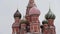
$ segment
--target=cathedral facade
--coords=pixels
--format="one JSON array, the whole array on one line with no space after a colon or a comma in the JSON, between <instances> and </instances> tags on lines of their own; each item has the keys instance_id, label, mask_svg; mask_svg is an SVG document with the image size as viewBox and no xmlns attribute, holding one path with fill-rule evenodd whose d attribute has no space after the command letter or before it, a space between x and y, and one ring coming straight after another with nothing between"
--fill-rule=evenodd
<instances>
[{"instance_id":1,"label":"cathedral facade","mask_svg":"<svg viewBox=\"0 0 60 34\"><path fill-rule=\"evenodd\" d=\"M21 17L22 16L18 9L17 10L14 14L14 17L15 21L12 25L12 34L56 34L54 22L55 16L52 12L50 8L49 9L48 13L45 15L45 20L42 21L42 25L40 24L41 22L39 21L39 17L41 13L39 9L37 9L37 7L34 1L35 0L29 0L29 2L26 10L26 14L22 20Z\"/></svg>"}]
</instances>

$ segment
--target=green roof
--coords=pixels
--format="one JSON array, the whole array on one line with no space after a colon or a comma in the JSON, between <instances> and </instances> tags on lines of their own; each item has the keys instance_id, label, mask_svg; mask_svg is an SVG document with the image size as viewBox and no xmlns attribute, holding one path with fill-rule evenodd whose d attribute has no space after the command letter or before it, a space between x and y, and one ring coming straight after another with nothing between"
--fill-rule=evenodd
<instances>
[{"instance_id":1,"label":"green roof","mask_svg":"<svg viewBox=\"0 0 60 34\"><path fill-rule=\"evenodd\" d=\"M43 24L48 24L48 21L47 20L43 20L42 23Z\"/></svg>"},{"instance_id":2,"label":"green roof","mask_svg":"<svg viewBox=\"0 0 60 34\"><path fill-rule=\"evenodd\" d=\"M50 8L48 12L45 16L45 18L48 19L55 19L55 15L51 12L51 10Z\"/></svg>"},{"instance_id":3,"label":"green roof","mask_svg":"<svg viewBox=\"0 0 60 34\"><path fill-rule=\"evenodd\" d=\"M20 23L23 24L27 24L29 22L24 18L23 18Z\"/></svg>"}]
</instances>

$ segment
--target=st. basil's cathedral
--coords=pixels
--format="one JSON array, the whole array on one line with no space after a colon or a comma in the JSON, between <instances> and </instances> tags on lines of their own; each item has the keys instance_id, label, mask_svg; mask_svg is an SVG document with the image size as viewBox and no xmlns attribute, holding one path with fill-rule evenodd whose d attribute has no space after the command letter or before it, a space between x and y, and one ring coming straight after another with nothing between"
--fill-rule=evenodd
<instances>
[{"instance_id":1,"label":"st. basil's cathedral","mask_svg":"<svg viewBox=\"0 0 60 34\"><path fill-rule=\"evenodd\" d=\"M14 14L14 20L15 20L13 24L12 25L12 34L56 34L55 28L54 21L56 17L54 14L54 12L53 14L50 8L49 9L49 10L45 16L45 18L42 22L42 25L40 24L41 22L39 21L39 17L41 13L39 9L37 9L37 7L34 1L35 0L29 0L29 2L26 10L26 14L22 20L21 18L22 16L18 9L16 11Z\"/></svg>"}]
</instances>

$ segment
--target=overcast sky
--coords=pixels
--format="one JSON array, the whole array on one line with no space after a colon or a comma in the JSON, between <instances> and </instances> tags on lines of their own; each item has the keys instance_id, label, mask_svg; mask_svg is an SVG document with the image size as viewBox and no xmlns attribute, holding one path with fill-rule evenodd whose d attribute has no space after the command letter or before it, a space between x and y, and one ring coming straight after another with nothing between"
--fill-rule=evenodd
<instances>
[{"instance_id":1,"label":"overcast sky","mask_svg":"<svg viewBox=\"0 0 60 34\"><path fill-rule=\"evenodd\" d=\"M13 16L17 9L17 4L18 6L18 8L21 14L24 15L25 15L26 11L27 3L28 5L28 0L0 0L0 34L12 34L12 25L14 21L14 20ZM38 9L40 10L41 14L39 18L41 24L42 20L46 19L44 17L47 12L48 12L49 8L49 4L50 2L50 7L52 12L56 15L56 18L54 24L55 22L56 30L57 34L60 34L60 0L35 0L35 4L36 3Z\"/></svg>"}]
</instances>

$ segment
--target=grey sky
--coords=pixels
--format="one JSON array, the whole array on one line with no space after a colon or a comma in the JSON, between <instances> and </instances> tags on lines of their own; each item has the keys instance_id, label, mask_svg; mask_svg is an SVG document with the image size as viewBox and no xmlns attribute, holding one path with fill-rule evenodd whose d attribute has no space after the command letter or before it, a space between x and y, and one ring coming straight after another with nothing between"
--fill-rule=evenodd
<instances>
[{"instance_id":1,"label":"grey sky","mask_svg":"<svg viewBox=\"0 0 60 34\"><path fill-rule=\"evenodd\" d=\"M12 25L14 21L13 14L16 12L17 8L17 1L18 3L18 8L22 15L25 15L26 9L28 2L28 0L0 0L0 34L12 34ZM59 16L60 12L59 13L60 9L60 0L35 0L35 2L37 6L38 9L40 10L41 14L39 18L40 22L43 22L41 21L45 19L44 16L48 11L49 9L49 3L50 1L50 6L52 11L56 16L55 23L54 21L56 28L56 30L57 34L60 34L60 26L59 28L60 24L60 14Z\"/></svg>"}]
</instances>

